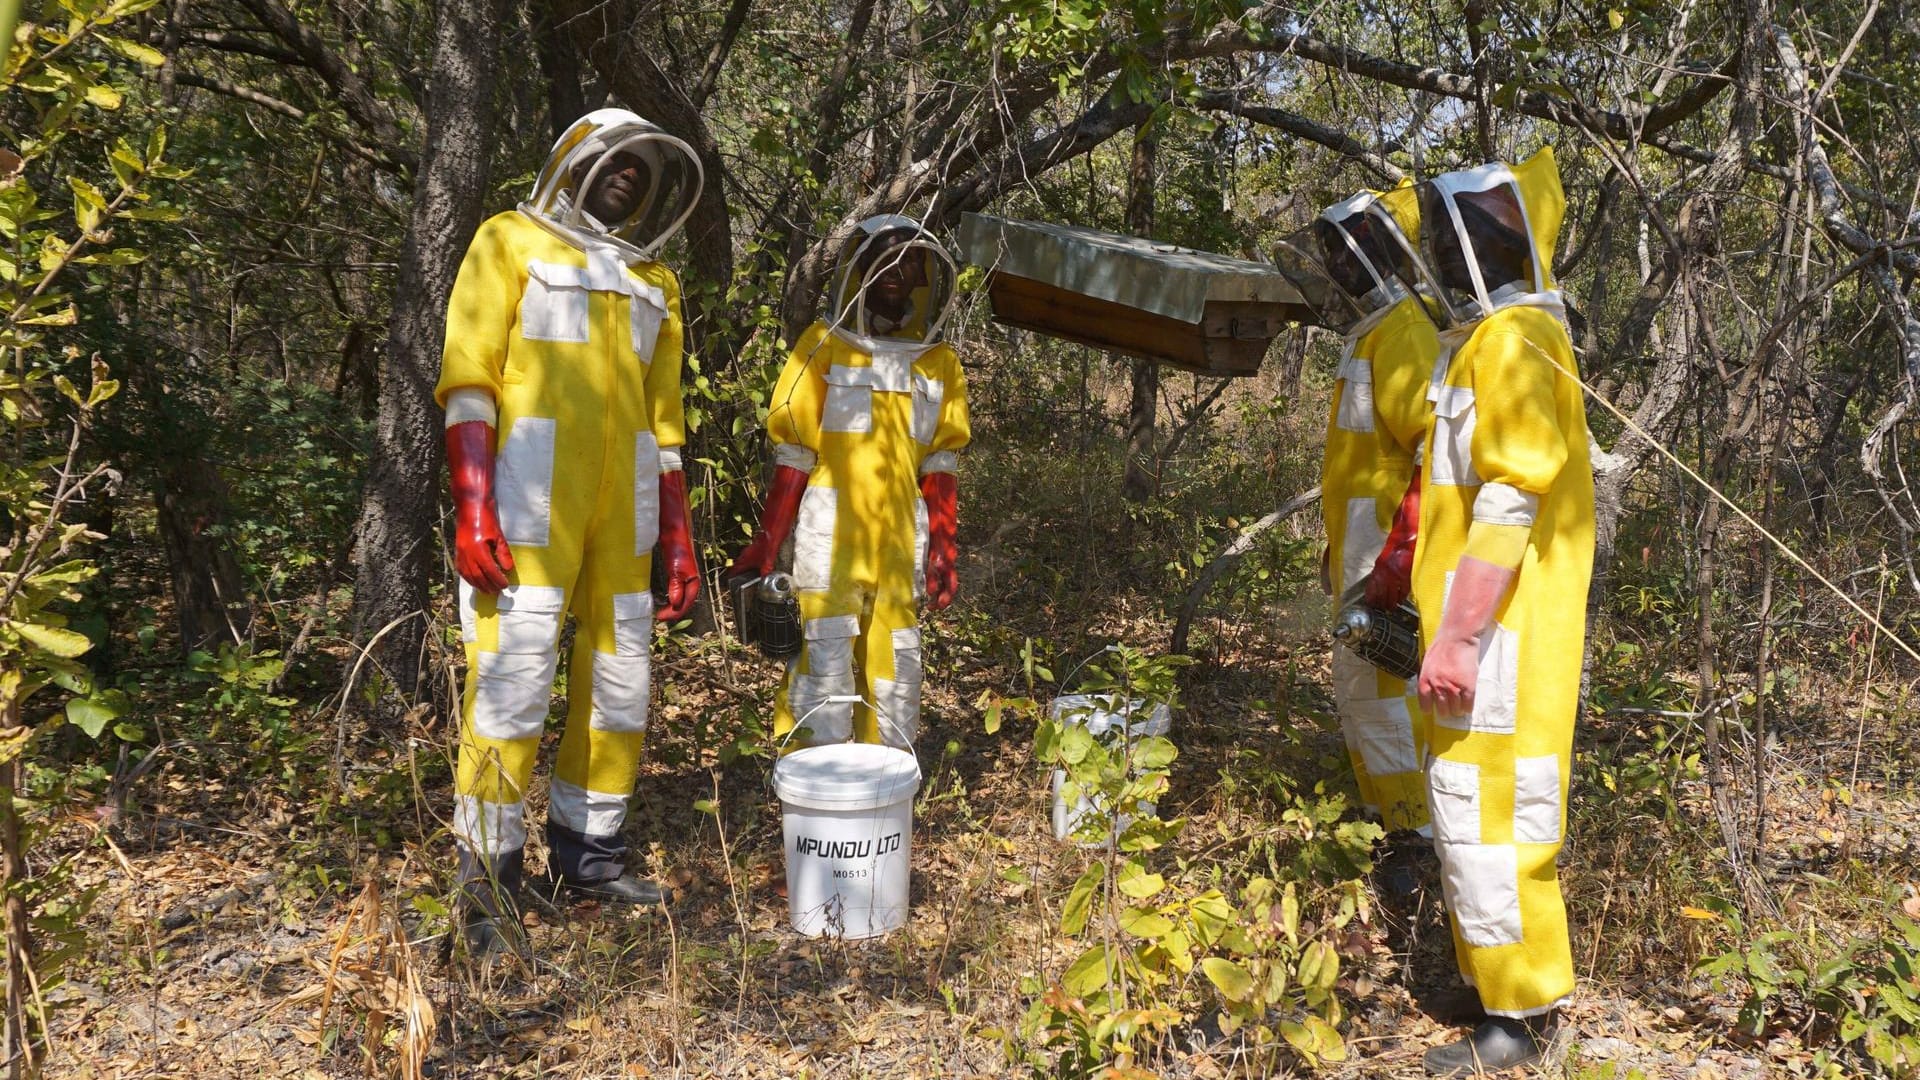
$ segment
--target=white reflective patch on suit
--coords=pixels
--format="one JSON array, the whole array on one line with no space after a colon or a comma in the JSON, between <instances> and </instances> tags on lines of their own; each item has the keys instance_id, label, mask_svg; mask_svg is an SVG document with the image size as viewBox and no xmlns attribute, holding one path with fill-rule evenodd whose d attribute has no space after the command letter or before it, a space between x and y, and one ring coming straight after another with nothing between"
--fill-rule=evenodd
<instances>
[{"instance_id":1,"label":"white reflective patch on suit","mask_svg":"<svg viewBox=\"0 0 1920 1080\"><path fill-rule=\"evenodd\" d=\"M1486 483L1475 496L1472 514L1472 521L1496 525L1512 525L1531 526L1537 518L1539 496L1503 483Z\"/></svg>"},{"instance_id":2,"label":"white reflective patch on suit","mask_svg":"<svg viewBox=\"0 0 1920 1080\"><path fill-rule=\"evenodd\" d=\"M549 819L563 827L588 836L610 836L616 834L623 823L627 807L627 795L598 792L575 785L555 777L550 782L549 799Z\"/></svg>"},{"instance_id":3,"label":"white reflective patch on suit","mask_svg":"<svg viewBox=\"0 0 1920 1080\"><path fill-rule=\"evenodd\" d=\"M817 462L817 454L813 451L797 444L775 444L773 456L775 465L794 468L800 471L810 473Z\"/></svg>"},{"instance_id":4,"label":"white reflective patch on suit","mask_svg":"<svg viewBox=\"0 0 1920 1080\"><path fill-rule=\"evenodd\" d=\"M1340 591L1343 592L1368 575L1384 546L1385 533L1378 524L1376 499L1370 496L1350 498L1345 506L1345 524L1342 542Z\"/></svg>"},{"instance_id":5,"label":"white reflective patch on suit","mask_svg":"<svg viewBox=\"0 0 1920 1080\"><path fill-rule=\"evenodd\" d=\"M817 675L837 674L852 671L852 644L859 631L858 616L845 615L808 620L804 625L806 667L809 673Z\"/></svg>"},{"instance_id":6,"label":"white reflective patch on suit","mask_svg":"<svg viewBox=\"0 0 1920 1080\"><path fill-rule=\"evenodd\" d=\"M914 503L914 592L915 598L924 598L926 591L926 568L930 536L930 524L928 507L924 498L915 498Z\"/></svg>"},{"instance_id":7,"label":"white reflective patch on suit","mask_svg":"<svg viewBox=\"0 0 1920 1080\"><path fill-rule=\"evenodd\" d=\"M1429 476L1432 484L1452 486L1470 486L1479 484L1481 480L1474 468L1471 455L1471 445L1477 414L1474 389L1470 387L1445 386L1439 389L1434 406L1434 429Z\"/></svg>"},{"instance_id":8,"label":"white reflective patch on suit","mask_svg":"<svg viewBox=\"0 0 1920 1080\"><path fill-rule=\"evenodd\" d=\"M923 375L914 375L912 381L911 436L922 445L930 445L936 435L945 389L939 380Z\"/></svg>"},{"instance_id":9,"label":"white reflective patch on suit","mask_svg":"<svg viewBox=\"0 0 1920 1080\"><path fill-rule=\"evenodd\" d=\"M553 681L558 659L557 653L515 655L481 651L476 657L473 711L473 731L481 737L508 741L539 738L544 731Z\"/></svg>"},{"instance_id":10,"label":"white reflective patch on suit","mask_svg":"<svg viewBox=\"0 0 1920 1080\"><path fill-rule=\"evenodd\" d=\"M1426 768L1435 841L1458 845L1479 845L1482 837L1480 768L1473 764L1435 757Z\"/></svg>"},{"instance_id":11,"label":"white reflective patch on suit","mask_svg":"<svg viewBox=\"0 0 1920 1080\"><path fill-rule=\"evenodd\" d=\"M649 655L654 601L651 592L615 594L612 598L613 637L616 655L626 657Z\"/></svg>"},{"instance_id":12,"label":"white reflective patch on suit","mask_svg":"<svg viewBox=\"0 0 1920 1080\"><path fill-rule=\"evenodd\" d=\"M1435 717L1436 724L1454 729L1497 734L1514 733L1517 717L1517 689L1520 645L1518 635L1496 622L1490 631L1482 635L1471 715L1464 717Z\"/></svg>"},{"instance_id":13,"label":"white reflective patch on suit","mask_svg":"<svg viewBox=\"0 0 1920 1080\"><path fill-rule=\"evenodd\" d=\"M683 457L680 448L658 448L658 467L660 475L683 470Z\"/></svg>"},{"instance_id":14,"label":"white reflective patch on suit","mask_svg":"<svg viewBox=\"0 0 1920 1080\"><path fill-rule=\"evenodd\" d=\"M922 461L919 470L920 476L936 473L953 473L957 471L958 457L955 451L943 450L927 454Z\"/></svg>"},{"instance_id":15,"label":"white reflective patch on suit","mask_svg":"<svg viewBox=\"0 0 1920 1080\"><path fill-rule=\"evenodd\" d=\"M833 488L810 486L803 493L793 535L794 550L793 567L794 587L801 590L826 590L831 584L833 541L837 515L837 492Z\"/></svg>"},{"instance_id":16,"label":"white reflective patch on suit","mask_svg":"<svg viewBox=\"0 0 1920 1080\"><path fill-rule=\"evenodd\" d=\"M543 547L549 543L549 536L555 452L556 420L551 418L524 417L514 421L499 452L495 466L495 496L497 513L503 536L509 545Z\"/></svg>"},{"instance_id":17,"label":"white reflective patch on suit","mask_svg":"<svg viewBox=\"0 0 1920 1080\"><path fill-rule=\"evenodd\" d=\"M1519 901L1517 848L1510 844L1447 844L1436 845L1442 863L1443 895L1463 939L1473 947L1495 947L1519 943L1524 937Z\"/></svg>"},{"instance_id":18,"label":"white reflective patch on suit","mask_svg":"<svg viewBox=\"0 0 1920 1080\"><path fill-rule=\"evenodd\" d=\"M871 366L865 370L868 375L868 384L878 391L904 394L912 391L914 379L913 365L919 351L898 351L875 349L869 356Z\"/></svg>"},{"instance_id":19,"label":"white reflective patch on suit","mask_svg":"<svg viewBox=\"0 0 1920 1080\"><path fill-rule=\"evenodd\" d=\"M869 369L832 365L825 376L826 390L821 425L822 432L864 433L872 431L872 389Z\"/></svg>"},{"instance_id":20,"label":"white reflective patch on suit","mask_svg":"<svg viewBox=\"0 0 1920 1080\"><path fill-rule=\"evenodd\" d=\"M579 343L589 342L589 292L586 286L586 273L583 268L534 260L528 264L528 279L519 310L521 337L527 340Z\"/></svg>"},{"instance_id":21,"label":"white reflective patch on suit","mask_svg":"<svg viewBox=\"0 0 1920 1080\"><path fill-rule=\"evenodd\" d=\"M644 653L636 656L619 656L594 650L591 654L590 697L591 701L590 726L593 730L626 733L644 732L649 721L650 657Z\"/></svg>"},{"instance_id":22,"label":"white reflective patch on suit","mask_svg":"<svg viewBox=\"0 0 1920 1080\"><path fill-rule=\"evenodd\" d=\"M635 287L630 295L630 332L632 348L637 358L644 364L650 364L653 358L659 332L666 315L663 295L659 289L635 281Z\"/></svg>"},{"instance_id":23,"label":"white reflective patch on suit","mask_svg":"<svg viewBox=\"0 0 1920 1080\"><path fill-rule=\"evenodd\" d=\"M1562 806L1559 755L1515 759L1514 840L1518 843L1558 844L1562 839Z\"/></svg>"},{"instance_id":24,"label":"white reflective patch on suit","mask_svg":"<svg viewBox=\"0 0 1920 1080\"><path fill-rule=\"evenodd\" d=\"M886 744L910 750L920 730L921 691L924 678L921 630L917 627L901 627L891 631L890 640L892 651L893 679L875 677L872 681L880 738Z\"/></svg>"},{"instance_id":25,"label":"white reflective patch on suit","mask_svg":"<svg viewBox=\"0 0 1920 1080\"><path fill-rule=\"evenodd\" d=\"M491 803L470 795L457 795L455 803L452 831L457 841L469 850L483 857L518 851L526 845L525 802Z\"/></svg>"},{"instance_id":26,"label":"white reflective patch on suit","mask_svg":"<svg viewBox=\"0 0 1920 1080\"><path fill-rule=\"evenodd\" d=\"M563 614L566 606L564 589L557 586L538 586L515 584L501 591L496 598L497 624L497 652L507 654L541 654L553 652L556 648Z\"/></svg>"},{"instance_id":27,"label":"white reflective patch on suit","mask_svg":"<svg viewBox=\"0 0 1920 1080\"><path fill-rule=\"evenodd\" d=\"M917 685L924 680L924 668L922 654L922 631L917 627L895 628L891 633L891 641L894 664L894 678L898 681Z\"/></svg>"},{"instance_id":28,"label":"white reflective patch on suit","mask_svg":"<svg viewBox=\"0 0 1920 1080\"><path fill-rule=\"evenodd\" d=\"M1359 357L1347 357L1340 365L1336 375L1336 393L1340 395L1334 425L1341 430L1358 433L1368 433L1374 431L1374 411L1370 362Z\"/></svg>"},{"instance_id":29,"label":"white reflective patch on suit","mask_svg":"<svg viewBox=\"0 0 1920 1080\"><path fill-rule=\"evenodd\" d=\"M1331 664L1333 688L1336 702L1344 707L1346 702L1378 699L1379 693L1379 670L1345 646L1336 643L1333 647Z\"/></svg>"},{"instance_id":30,"label":"white reflective patch on suit","mask_svg":"<svg viewBox=\"0 0 1920 1080\"><path fill-rule=\"evenodd\" d=\"M1415 745L1412 718L1404 696L1368 701L1347 702L1346 710L1351 714L1360 752L1369 775L1380 776L1419 772L1420 762Z\"/></svg>"},{"instance_id":31,"label":"white reflective patch on suit","mask_svg":"<svg viewBox=\"0 0 1920 1080\"><path fill-rule=\"evenodd\" d=\"M852 734L853 703L849 702L827 703L828 697L852 695L855 691L852 648L860 627L857 615L843 615L810 620L804 624L805 646L789 668L788 700L797 726L807 728L810 734L801 737L807 745L846 741Z\"/></svg>"},{"instance_id":32,"label":"white reflective patch on suit","mask_svg":"<svg viewBox=\"0 0 1920 1080\"><path fill-rule=\"evenodd\" d=\"M635 541L635 556L646 556L652 552L658 540L659 520L660 454L656 437L651 432L640 432L635 435L634 483L633 494Z\"/></svg>"},{"instance_id":33,"label":"white reflective patch on suit","mask_svg":"<svg viewBox=\"0 0 1920 1080\"><path fill-rule=\"evenodd\" d=\"M882 678L874 678L872 684L876 708L876 723L880 740L887 745L910 751L918 736L920 725L921 686L918 682L910 683Z\"/></svg>"},{"instance_id":34,"label":"white reflective patch on suit","mask_svg":"<svg viewBox=\"0 0 1920 1080\"><path fill-rule=\"evenodd\" d=\"M457 607L462 643L470 643L478 642L478 616L476 604L476 590L463 578L458 578L457 583Z\"/></svg>"}]
</instances>

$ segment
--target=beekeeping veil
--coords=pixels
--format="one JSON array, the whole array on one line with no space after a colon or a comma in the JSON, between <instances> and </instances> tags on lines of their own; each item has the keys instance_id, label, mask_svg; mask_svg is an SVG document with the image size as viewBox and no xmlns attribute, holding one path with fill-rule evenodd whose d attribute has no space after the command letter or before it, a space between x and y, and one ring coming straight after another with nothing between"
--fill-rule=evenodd
<instances>
[{"instance_id":1,"label":"beekeeping veil","mask_svg":"<svg viewBox=\"0 0 1920 1080\"><path fill-rule=\"evenodd\" d=\"M518 209L579 246L610 243L633 260L652 260L690 216L701 195L704 178L699 159L689 145L628 110L608 108L590 112L571 125L555 143L529 197ZM584 193L590 191L609 159L622 151L640 158L648 174L633 210L623 221L603 223L586 210ZM591 165L579 174L579 165L591 161Z\"/></svg>"},{"instance_id":2,"label":"beekeeping veil","mask_svg":"<svg viewBox=\"0 0 1920 1080\"><path fill-rule=\"evenodd\" d=\"M1394 307L1417 290L1422 276L1417 247L1419 228L1418 202L1410 185L1383 192L1363 191L1322 211L1311 224L1281 241L1275 255L1276 266L1294 283L1313 312L1316 323L1354 340L1368 332Z\"/></svg>"},{"instance_id":3,"label":"beekeeping veil","mask_svg":"<svg viewBox=\"0 0 1920 1080\"><path fill-rule=\"evenodd\" d=\"M935 343L956 299L957 268L949 252L915 219L901 215L878 215L861 221L839 249L828 292L829 304L827 319L837 334L859 341L883 340L928 345ZM867 292L878 277L903 262L912 259L920 272L904 312L896 321L869 310Z\"/></svg>"},{"instance_id":4,"label":"beekeeping veil","mask_svg":"<svg viewBox=\"0 0 1920 1080\"><path fill-rule=\"evenodd\" d=\"M1443 317L1454 330L1471 325L1501 308L1524 304L1565 310L1551 275L1555 244L1565 210L1565 198L1551 148L1544 148L1518 167L1497 162L1441 175L1420 185L1421 249L1435 279Z\"/></svg>"}]
</instances>

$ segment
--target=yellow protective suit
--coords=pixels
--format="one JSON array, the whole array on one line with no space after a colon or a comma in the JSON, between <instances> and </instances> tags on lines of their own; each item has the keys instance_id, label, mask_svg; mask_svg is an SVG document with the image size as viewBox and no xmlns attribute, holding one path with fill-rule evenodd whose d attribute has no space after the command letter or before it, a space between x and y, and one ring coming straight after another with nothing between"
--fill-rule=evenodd
<instances>
[{"instance_id":1,"label":"yellow protective suit","mask_svg":"<svg viewBox=\"0 0 1920 1080\"><path fill-rule=\"evenodd\" d=\"M1532 282L1483 283L1475 296L1449 299L1476 317L1444 332L1427 396L1434 414L1425 442L1420 529L1413 582L1426 645L1438 630L1455 568L1465 554L1518 571L1483 636L1472 716L1430 722L1429 801L1461 970L1490 1014L1514 1017L1540 1015L1567 1001L1575 986L1568 932L1555 864L1563 839L1572 742L1583 652L1585 603L1594 549L1593 489L1582 391L1553 365L1576 371L1573 351L1548 271L1565 201L1550 150L1518 167L1492 165L1435 179L1436 190L1451 203L1463 192L1511 189L1524 212L1532 250ZM1428 231L1447 226L1430 208L1422 217Z\"/></svg>"},{"instance_id":2,"label":"yellow protective suit","mask_svg":"<svg viewBox=\"0 0 1920 1080\"><path fill-rule=\"evenodd\" d=\"M870 336L822 322L810 326L797 342L774 392L768 423L777 462L810 473L792 539L792 569L806 639L803 649L789 664L776 702L775 735L787 748L856 739L909 749L918 733L922 666L918 611L924 585L928 525L918 478L924 473L953 472L970 436L965 376L950 346L917 338ZM830 303L843 323L866 328L844 259ZM937 319L897 329L905 335L934 335ZM922 292L917 310L927 313L945 303ZM882 219L871 228L900 228L899 219Z\"/></svg>"},{"instance_id":3,"label":"yellow protective suit","mask_svg":"<svg viewBox=\"0 0 1920 1080\"><path fill-rule=\"evenodd\" d=\"M1336 598L1371 572L1412 474L1417 439L1396 439L1381 423L1390 414L1404 430L1409 421L1424 429L1424 408L1406 409L1402 395L1411 388L1411 402L1424 406L1424 385L1438 348L1433 322L1384 267L1375 269L1388 305L1370 313L1347 331L1336 377L1326 435L1322 477L1322 509ZM1414 689L1336 643L1333 648L1333 695L1363 803L1391 830L1428 828L1424 771L1425 731ZM1405 187L1381 194L1365 194L1329 209L1321 216L1336 223L1373 202L1388 212L1409 243L1418 239L1418 207L1411 187Z\"/></svg>"},{"instance_id":4,"label":"yellow protective suit","mask_svg":"<svg viewBox=\"0 0 1920 1080\"><path fill-rule=\"evenodd\" d=\"M495 597L460 584L462 634L467 658L453 832L466 851L491 859L518 853L526 839L524 801L549 709L563 617L573 614L576 633L569 669L567 721L554 766L547 831L552 872L575 881L617 878L624 847L618 836L635 779L648 718L653 601L649 572L658 529L659 474L678 467L683 438L681 289L673 272L618 238L573 229L538 214L567 176L566 160L592 131L631 114L604 109L580 121L562 138L529 203L484 221L465 255L450 300L438 400L471 388L497 401L495 488L500 523L515 562L510 586Z\"/></svg>"}]
</instances>

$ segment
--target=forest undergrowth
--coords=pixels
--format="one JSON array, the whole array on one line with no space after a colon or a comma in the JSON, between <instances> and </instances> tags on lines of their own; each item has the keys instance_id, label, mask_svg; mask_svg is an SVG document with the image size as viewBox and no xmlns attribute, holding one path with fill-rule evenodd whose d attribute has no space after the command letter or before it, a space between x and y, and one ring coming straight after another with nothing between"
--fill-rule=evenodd
<instances>
[{"instance_id":1,"label":"forest undergrowth","mask_svg":"<svg viewBox=\"0 0 1920 1080\"><path fill-rule=\"evenodd\" d=\"M47 755L39 782L68 794L41 854L71 876L73 955L46 994L53 1006L54 1076L804 1077L1418 1075L1421 1051L1454 1035L1421 1005L1452 984L1451 948L1432 861L1412 860L1420 887L1410 896L1383 894L1327 695L1327 643L1313 512L1282 522L1205 601L1183 668L1157 661L1188 583L1237 530L1317 479L1312 449L1326 389L1311 370L1300 387L1269 374L1221 398L1224 413L1163 466L1160 495L1140 506L1116 498L1121 445L1101 395L1125 391L1099 372L1075 394L1012 393L1050 361L1031 358L977 377L985 416L964 475L961 600L928 622L928 681L909 926L875 942L805 941L786 926L779 808L767 780L772 665L720 633L658 640L652 742L626 831L641 864L679 893L664 913L535 906L527 917L536 960L483 967L449 951L451 731L430 701L369 725L377 677L337 693L347 657L324 632L344 616L338 595L292 671L271 642L178 660L152 628L166 623L157 574L122 544L107 565L115 666L144 693L118 762ZM1900 734L1914 717L1913 680L1866 636L1782 630L1764 734L1754 737L1751 679L1711 716L1698 716L1689 609L1661 513L1634 515L1596 625L1562 872L1571 914L1581 993L1566 1018L1562 1075L1581 1077L1914 1074L1920 928L1912 752ZM1178 684L1169 763L1151 850L1107 855L1053 839L1040 705L1093 670L1118 671L1106 645L1130 646L1134 674ZM438 694L455 676L442 595Z\"/></svg>"}]
</instances>

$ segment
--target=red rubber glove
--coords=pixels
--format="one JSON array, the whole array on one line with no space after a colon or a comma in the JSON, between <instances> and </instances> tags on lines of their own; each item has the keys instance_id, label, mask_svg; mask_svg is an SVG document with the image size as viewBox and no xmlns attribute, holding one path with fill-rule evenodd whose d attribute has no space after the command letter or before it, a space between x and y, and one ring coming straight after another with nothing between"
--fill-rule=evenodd
<instances>
[{"instance_id":1,"label":"red rubber glove","mask_svg":"<svg viewBox=\"0 0 1920 1080\"><path fill-rule=\"evenodd\" d=\"M1494 620L1497 607L1518 571L1468 556L1458 562L1438 630L1423 659L1417 687L1421 707L1435 717L1471 716L1476 695L1481 637Z\"/></svg>"},{"instance_id":2,"label":"red rubber glove","mask_svg":"<svg viewBox=\"0 0 1920 1080\"><path fill-rule=\"evenodd\" d=\"M1387 611L1398 607L1408 597L1419 523L1421 470L1416 465L1409 484L1397 509L1386 541L1366 582L1364 602L1376 610Z\"/></svg>"},{"instance_id":3,"label":"red rubber glove","mask_svg":"<svg viewBox=\"0 0 1920 1080\"><path fill-rule=\"evenodd\" d=\"M926 580L927 608L931 611L942 610L951 604L957 593L957 479L951 472L932 472L920 477L920 488L928 509L929 542L926 560Z\"/></svg>"},{"instance_id":4,"label":"red rubber glove","mask_svg":"<svg viewBox=\"0 0 1920 1080\"><path fill-rule=\"evenodd\" d=\"M778 554L797 521L800 503L808 484L808 472L782 464L776 468L762 514L760 529L726 572L729 579L744 576L762 577L772 572Z\"/></svg>"},{"instance_id":5,"label":"red rubber glove","mask_svg":"<svg viewBox=\"0 0 1920 1080\"><path fill-rule=\"evenodd\" d=\"M445 440L455 512L455 562L458 575L481 593L495 594L507 587L515 564L499 523L494 491L494 428L481 421L467 421L445 429Z\"/></svg>"},{"instance_id":6,"label":"red rubber glove","mask_svg":"<svg viewBox=\"0 0 1920 1080\"><path fill-rule=\"evenodd\" d=\"M665 584L665 596L656 611L656 619L663 622L679 621L691 611L700 593L700 577L691 537L685 474L681 469L661 473L659 484L659 533L654 558L660 565Z\"/></svg>"}]
</instances>

